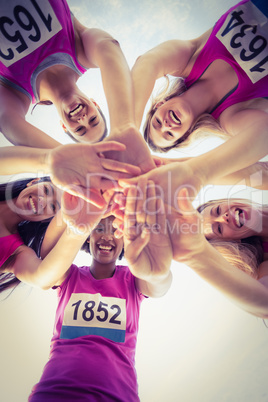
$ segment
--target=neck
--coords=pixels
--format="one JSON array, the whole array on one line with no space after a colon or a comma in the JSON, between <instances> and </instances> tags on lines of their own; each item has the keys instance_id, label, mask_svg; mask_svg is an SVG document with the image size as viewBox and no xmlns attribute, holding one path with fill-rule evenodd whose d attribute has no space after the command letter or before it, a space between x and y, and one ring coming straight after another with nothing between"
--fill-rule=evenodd
<instances>
[{"instance_id":1,"label":"neck","mask_svg":"<svg viewBox=\"0 0 268 402\"><path fill-rule=\"evenodd\" d=\"M204 113L209 113L213 108L217 102L217 100L212 89L208 85L207 80L200 80L194 84L186 91L182 94L180 96L190 103L194 116L194 120ZM202 99L202 102L199 100Z\"/></svg>"},{"instance_id":2,"label":"neck","mask_svg":"<svg viewBox=\"0 0 268 402\"><path fill-rule=\"evenodd\" d=\"M37 82L37 89L39 96L40 100L50 100L55 104L60 101L64 97L71 92L77 89L76 82L79 77L77 73L70 68L65 66L59 65L48 68L38 75Z\"/></svg>"},{"instance_id":3,"label":"neck","mask_svg":"<svg viewBox=\"0 0 268 402\"><path fill-rule=\"evenodd\" d=\"M115 262L113 262L106 264L100 263L94 259L93 259L90 269L91 273L95 279L103 279L112 277L114 273L115 269Z\"/></svg>"}]
</instances>

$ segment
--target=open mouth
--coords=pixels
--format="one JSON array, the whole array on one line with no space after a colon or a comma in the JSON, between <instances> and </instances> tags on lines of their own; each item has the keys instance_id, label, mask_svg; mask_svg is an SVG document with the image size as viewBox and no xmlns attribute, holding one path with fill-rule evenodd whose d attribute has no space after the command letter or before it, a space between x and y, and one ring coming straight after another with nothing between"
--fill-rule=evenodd
<instances>
[{"instance_id":1,"label":"open mouth","mask_svg":"<svg viewBox=\"0 0 268 402\"><path fill-rule=\"evenodd\" d=\"M72 117L74 117L80 114L83 110L84 106L80 104L78 104L74 109L69 112L69 116Z\"/></svg>"},{"instance_id":2,"label":"open mouth","mask_svg":"<svg viewBox=\"0 0 268 402\"><path fill-rule=\"evenodd\" d=\"M235 211L234 217L235 225L239 228L241 228L245 223L246 218L245 215L244 211L241 209L237 208Z\"/></svg>"},{"instance_id":3,"label":"open mouth","mask_svg":"<svg viewBox=\"0 0 268 402\"><path fill-rule=\"evenodd\" d=\"M32 196L29 196L29 202L31 207L34 214L37 214L37 209L32 198Z\"/></svg>"},{"instance_id":4,"label":"open mouth","mask_svg":"<svg viewBox=\"0 0 268 402\"><path fill-rule=\"evenodd\" d=\"M99 250L100 250L102 254L108 254L113 251L114 247L113 245L107 244L99 244L97 245Z\"/></svg>"},{"instance_id":5,"label":"open mouth","mask_svg":"<svg viewBox=\"0 0 268 402\"><path fill-rule=\"evenodd\" d=\"M170 110L169 112L169 116L170 118L175 124L180 125L181 123L181 121L174 111Z\"/></svg>"}]
</instances>

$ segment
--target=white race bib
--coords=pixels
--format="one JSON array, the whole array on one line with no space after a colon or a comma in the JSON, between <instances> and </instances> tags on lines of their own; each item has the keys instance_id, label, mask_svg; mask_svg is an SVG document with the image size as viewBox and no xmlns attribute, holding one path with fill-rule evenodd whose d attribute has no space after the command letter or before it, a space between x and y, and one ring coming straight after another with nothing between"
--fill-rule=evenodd
<instances>
[{"instance_id":1,"label":"white race bib","mask_svg":"<svg viewBox=\"0 0 268 402\"><path fill-rule=\"evenodd\" d=\"M7 0L1 2L0 25L0 61L7 67L13 64L24 57L28 55L38 48L46 42L62 29L62 27L57 18L48 0Z\"/></svg>"},{"instance_id":2,"label":"white race bib","mask_svg":"<svg viewBox=\"0 0 268 402\"><path fill-rule=\"evenodd\" d=\"M268 71L268 48L267 44L268 38L268 27L267 18L252 2L248 2L239 6L231 12L226 19L223 25L218 32L216 36L231 54L248 76L250 80L254 83L266 76Z\"/></svg>"},{"instance_id":3,"label":"white race bib","mask_svg":"<svg viewBox=\"0 0 268 402\"><path fill-rule=\"evenodd\" d=\"M99 293L95 294L81 293L75 293L77 294L72 294L65 308L63 321L60 338L63 339L71 339L87 335L98 335L117 342L124 342L125 338L126 322L126 300L113 297L104 297Z\"/></svg>"}]
</instances>

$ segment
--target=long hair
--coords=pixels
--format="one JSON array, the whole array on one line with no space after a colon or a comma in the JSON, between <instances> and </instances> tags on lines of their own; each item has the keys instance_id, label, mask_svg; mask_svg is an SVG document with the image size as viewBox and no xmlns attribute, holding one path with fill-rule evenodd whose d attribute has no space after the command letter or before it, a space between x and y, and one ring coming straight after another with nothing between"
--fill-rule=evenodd
<instances>
[{"instance_id":1,"label":"long hair","mask_svg":"<svg viewBox=\"0 0 268 402\"><path fill-rule=\"evenodd\" d=\"M174 148L183 147L187 147L198 138L200 139L208 137L212 135L225 139L229 138L229 135L223 131L219 124L209 113L205 113L199 116L193 123L187 132L180 138L175 141L171 146L165 147L159 147L155 144L153 142L150 136L150 127L151 121L157 109L157 104L162 101L166 101L182 94L187 90L184 78L179 77L176 80L170 81L166 75L166 84L156 95L151 97L151 106L147 114L143 129L144 131L144 136L145 140L153 151L165 153Z\"/></svg>"},{"instance_id":2,"label":"long hair","mask_svg":"<svg viewBox=\"0 0 268 402\"><path fill-rule=\"evenodd\" d=\"M104 122L105 127L101 139L98 141L102 141L107 136L108 132L107 124L106 119L103 112L99 107L98 110ZM36 103L32 109L31 114L32 114L36 106L41 105L53 105L53 102L52 102L48 100L46 101L40 101ZM70 140L71 139L76 143L80 143L79 139L78 141L68 130L64 132L69 136Z\"/></svg>"},{"instance_id":3,"label":"long hair","mask_svg":"<svg viewBox=\"0 0 268 402\"><path fill-rule=\"evenodd\" d=\"M36 253L39 258L40 256L40 252L43 239L47 228L52 218L49 218L43 221L37 222L23 221L19 223L18 228L18 232L22 239L25 245L32 248ZM5 201L16 198L20 193L20 192L26 188L28 183L32 181L34 178L26 179L0 184L0 201ZM20 280L12 273L0 273L0 292L9 289L14 290L14 288L20 284ZM6 269L10 266L12 266L19 252L16 252L12 254L2 266L1 269ZM51 181L49 177L44 177L39 179L42 181Z\"/></svg>"},{"instance_id":4,"label":"long hair","mask_svg":"<svg viewBox=\"0 0 268 402\"><path fill-rule=\"evenodd\" d=\"M239 241L235 240L231 240L215 239L208 240L211 245L220 252L227 261L232 265L245 272L254 278L258 278L258 268L262 261L263 263L263 249L262 242L260 236L250 236ZM228 199L219 199L217 200L211 200L201 205L196 209L200 214L206 207L228 201ZM252 206L260 208L261 206L260 204L254 203L249 200L243 199L235 199L245 204L246 203Z\"/></svg>"}]
</instances>

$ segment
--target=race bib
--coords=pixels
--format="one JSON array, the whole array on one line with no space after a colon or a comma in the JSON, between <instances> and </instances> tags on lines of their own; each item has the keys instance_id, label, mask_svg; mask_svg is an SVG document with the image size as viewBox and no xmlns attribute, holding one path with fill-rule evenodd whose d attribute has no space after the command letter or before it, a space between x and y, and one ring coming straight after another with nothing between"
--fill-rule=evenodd
<instances>
[{"instance_id":1,"label":"race bib","mask_svg":"<svg viewBox=\"0 0 268 402\"><path fill-rule=\"evenodd\" d=\"M268 67L268 48L267 44L268 38L268 26L265 6L262 11L251 2L249 2L239 6L229 14L216 36L231 54L248 76L252 83L255 83L267 75ZM261 5L265 5L264 3L259 2Z\"/></svg>"},{"instance_id":2,"label":"race bib","mask_svg":"<svg viewBox=\"0 0 268 402\"><path fill-rule=\"evenodd\" d=\"M65 309L62 327L60 337L62 339L71 339L87 335L98 335L116 342L125 342L126 318L126 300L112 297L103 297L100 293L94 294L77 293L72 295Z\"/></svg>"},{"instance_id":3,"label":"race bib","mask_svg":"<svg viewBox=\"0 0 268 402\"><path fill-rule=\"evenodd\" d=\"M8 0L6 1L1 1L0 24L0 61L7 67L28 55L45 43L62 29L62 27L57 18L48 0Z\"/></svg>"}]
</instances>

